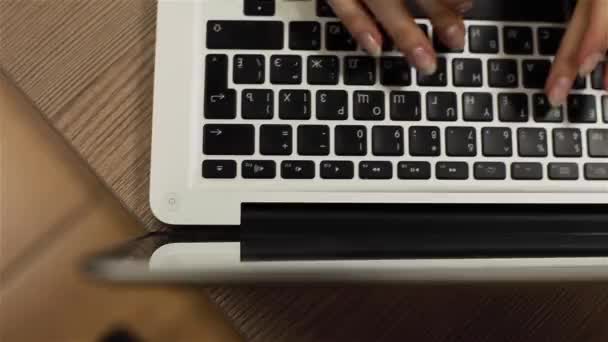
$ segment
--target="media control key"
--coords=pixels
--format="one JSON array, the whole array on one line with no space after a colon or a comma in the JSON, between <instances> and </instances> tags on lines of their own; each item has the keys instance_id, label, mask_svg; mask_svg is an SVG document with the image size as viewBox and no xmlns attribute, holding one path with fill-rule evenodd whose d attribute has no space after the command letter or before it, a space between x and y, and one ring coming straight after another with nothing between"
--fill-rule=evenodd
<instances>
[{"instance_id":1,"label":"media control key","mask_svg":"<svg viewBox=\"0 0 608 342\"><path fill-rule=\"evenodd\" d=\"M392 170L392 163L387 161L364 161L359 164L359 177L362 179L391 179L393 171Z\"/></svg>"},{"instance_id":2,"label":"media control key","mask_svg":"<svg viewBox=\"0 0 608 342\"><path fill-rule=\"evenodd\" d=\"M349 161L323 161L320 166L320 172L321 178L326 179L352 179L354 176L354 166L353 162Z\"/></svg>"},{"instance_id":3,"label":"media control key","mask_svg":"<svg viewBox=\"0 0 608 342\"><path fill-rule=\"evenodd\" d=\"M276 177L276 164L274 161L262 160L260 161L244 161L242 165L242 177L248 179L272 179Z\"/></svg>"}]
</instances>

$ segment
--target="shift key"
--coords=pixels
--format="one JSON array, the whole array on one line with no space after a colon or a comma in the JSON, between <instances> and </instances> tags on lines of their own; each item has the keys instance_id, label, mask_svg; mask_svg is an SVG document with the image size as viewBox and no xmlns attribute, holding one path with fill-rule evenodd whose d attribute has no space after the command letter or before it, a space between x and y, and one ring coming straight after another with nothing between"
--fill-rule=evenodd
<instances>
[{"instance_id":1,"label":"shift key","mask_svg":"<svg viewBox=\"0 0 608 342\"><path fill-rule=\"evenodd\" d=\"M204 125L203 132L203 153L206 155L252 155L254 152L254 139L255 131L253 125L239 124L210 124Z\"/></svg>"},{"instance_id":2,"label":"shift key","mask_svg":"<svg viewBox=\"0 0 608 342\"><path fill-rule=\"evenodd\" d=\"M278 21L208 21L207 26L207 49L228 49L251 50L279 50L283 48L284 40L284 26L282 22Z\"/></svg>"}]
</instances>

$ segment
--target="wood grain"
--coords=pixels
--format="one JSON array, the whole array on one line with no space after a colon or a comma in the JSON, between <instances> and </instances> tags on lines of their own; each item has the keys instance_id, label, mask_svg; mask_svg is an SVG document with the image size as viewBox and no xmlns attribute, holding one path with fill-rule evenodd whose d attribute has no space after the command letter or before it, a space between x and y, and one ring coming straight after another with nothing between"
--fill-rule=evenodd
<instances>
[{"instance_id":1,"label":"wood grain","mask_svg":"<svg viewBox=\"0 0 608 342\"><path fill-rule=\"evenodd\" d=\"M142 229L133 216L120 206L114 197L87 168L83 162L16 90L7 83L0 72L0 243L0 341L36 342L41 341L96 341L119 326L148 341L242 341L221 313L209 300L207 295L199 291L162 287L126 287L93 281L80 272L83 261L93 253L138 235Z\"/></svg>"},{"instance_id":2,"label":"wood grain","mask_svg":"<svg viewBox=\"0 0 608 342\"><path fill-rule=\"evenodd\" d=\"M117 196L150 229L162 228L149 212L147 198L154 47L155 2L143 0L45 1L23 0L0 0L0 41L4 42L0 54L0 65ZM210 295L237 325L249 341L260 341L533 341L562 342L583 341L608 342L608 286L604 284L514 284L503 285L427 285L390 287L324 288L219 288L209 290Z\"/></svg>"}]
</instances>

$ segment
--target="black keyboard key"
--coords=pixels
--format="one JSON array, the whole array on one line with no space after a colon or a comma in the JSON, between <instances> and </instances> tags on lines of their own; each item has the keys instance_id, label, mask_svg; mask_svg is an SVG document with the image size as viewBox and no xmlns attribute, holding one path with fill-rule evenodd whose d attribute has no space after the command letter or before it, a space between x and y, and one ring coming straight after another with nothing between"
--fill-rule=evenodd
<instances>
[{"instance_id":1,"label":"black keyboard key","mask_svg":"<svg viewBox=\"0 0 608 342\"><path fill-rule=\"evenodd\" d=\"M469 27L469 48L471 52L476 53L489 53L493 54L498 53L499 49L498 42L498 28L494 26L473 26L473 25Z\"/></svg>"},{"instance_id":2,"label":"black keyboard key","mask_svg":"<svg viewBox=\"0 0 608 342\"><path fill-rule=\"evenodd\" d=\"M298 154L308 156L318 155L321 156L329 154L330 134L328 126L320 125L299 125L297 134L298 146Z\"/></svg>"},{"instance_id":3,"label":"black keyboard key","mask_svg":"<svg viewBox=\"0 0 608 342\"><path fill-rule=\"evenodd\" d=\"M469 168L467 162L438 162L436 165L436 178L442 180L465 180L469 178Z\"/></svg>"},{"instance_id":4,"label":"black keyboard key","mask_svg":"<svg viewBox=\"0 0 608 342\"><path fill-rule=\"evenodd\" d=\"M320 166L320 174L322 179L354 179L354 166L353 162L349 161L323 161Z\"/></svg>"},{"instance_id":5,"label":"black keyboard key","mask_svg":"<svg viewBox=\"0 0 608 342\"><path fill-rule=\"evenodd\" d=\"M480 180L502 180L506 179L506 167L504 163L500 162L478 162L474 164L474 175L475 179Z\"/></svg>"},{"instance_id":6,"label":"black keyboard key","mask_svg":"<svg viewBox=\"0 0 608 342\"><path fill-rule=\"evenodd\" d=\"M270 62L270 81L274 84L300 84L302 80L302 57L290 55L272 55Z\"/></svg>"},{"instance_id":7,"label":"black keyboard key","mask_svg":"<svg viewBox=\"0 0 608 342\"><path fill-rule=\"evenodd\" d=\"M553 129L553 149L555 157L582 157L582 140L581 133L580 129L566 128Z\"/></svg>"},{"instance_id":8,"label":"black keyboard key","mask_svg":"<svg viewBox=\"0 0 608 342\"><path fill-rule=\"evenodd\" d=\"M234 55L233 76L233 82L236 84L262 84L265 80L265 59L263 55Z\"/></svg>"},{"instance_id":9,"label":"black keyboard key","mask_svg":"<svg viewBox=\"0 0 608 342\"><path fill-rule=\"evenodd\" d=\"M236 90L227 88L228 82L228 57L224 55L211 54L206 56L205 86L204 113L205 118L210 119L234 119L236 116Z\"/></svg>"},{"instance_id":10,"label":"black keyboard key","mask_svg":"<svg viewBox=\"0 0 608 342\"><path fill-rule=\"evenodd\" d=\"M504 88L514 88L518 87L518 69L516 60L506 59L489 59L488 62L488 82L491 87Z\"/></svg>"},{"instance_id":11,"label":"black keyboard key","mask_svg":"<svg viewBox=\"0 0 608 342\"><path fill-rule=\"evenodd\" d=\"M585 89L586 89L587 85L586 78L579 75L577 75L572 85L572 89L578 90Z\"/></svg>"},{"instance_id":12,"label":"black keyboard key","mask_svg":"<svg viewBox=\"0 0 608 342\"><path fill-rule=\"evenodd\" d=\"M355 51L357 47L357 43L345 27L341 23L337 22L330 22L326 24L326 49L330 51Z\"/></svg>"},{"instance_id":13,"label":"black keyboard key","mask_svg":"<svg viewBox=\"0 0 608 342\"><path fill-rule=\"evenodd\" d=\"M569 95L567 100L568 104L568 121L572 123L593 123L597 122L597 118L596 101L595 96L591 95L584 95L576 94L574 95Z\"/></svg>"},{"instance_id":14,"label":"black keyboard key","mask_svg":"<svg viewBox=\"0 0 608 342\"><path fill-rule=\"evenodd\" d=\"M550 27L539 27L538 30L538 35L539 53L542 55L546 55L551 56L556 55L560 45L565 32L564 28Z\"/></svg>"},{"instance_id":15,"label":"black keyboard key","mask_svg":"<svg viewBox=\"0 0 608 342\"><path fill-rule=\"evenodd\" d=\"M447 86L447 72L446 59L441 57L437 59L437 69L435 73L431 75L425 75L420 72L417 72L417 82L419 86Z\"/></svg>"},{"instance_id":16,"label":"black keyboard key","mask_svg":"<svg viewBox=\"0 0 608 342\"><path fill-rule=\"evenodd\" d=\"M433 45L436 52L441 53L459 53L463 52L463 49L457 48L451 48L447 46L443 43L439 37L439 36L435 30L433 33Z\"/></svg>"},{"instance_id":17,"label":"black keyboard key","mask_svg":"<svg viewBox=\"0 0 608 342\"><path fill-rule=\"evenodd\" d=\"M253 125L237 124L206 124L203 129L203 153L206 155L253 155L255 143L254 138L255 134Z\"/></svg>"},{"instance_id":18,"label":"black keyboard key","mask_svg":"<svg viewBox=\"0 0 608 342\"><path fill-rule=\"evenodd\" d=\"M411 75L411 67L407 61L402 57L384 57L380 59L380 80L381 84L389 86L408 86L412 84Z\"/></svg>"},{"instance_id":19,"label":"black keyboard key","mask_svg":"<svg viewBox=\"0 0 608 342\"><path fill-rule=\"evenodd\" d=\"M385 116L385 107L384 92L380 91L355 91L353 94L353 112L355 120L383 120Z\"/></svg>"},{"instance_id":20,"label":"black keyboard key","mask_svg":"<svg viewBox=\"0 0 608 342\"><path fill-rule=\"evenodd\" d=\"M289 23L289 48L292 50L320 50L321 46L321 24L317 22L307 21L297 21Z\"/></svg>"},{"instance_id":21,"label":"black keyboard key","mask_svg":"<svg viewBox=\"0 0 608 342\"><path fill-rule=\"evenodd\" d=\"M534 120L537 122L563 122L563 109L561 106L557 107L552 107L549 102L545 94L533 94L533 104Z\"/></svg>"},{"instance_id":22,"label":"black keyboard key","mask_svg":"<svg viewBox=\"0 0 608 342\"><path fill-rule=\"evenodd\" d=\"M346 91L342 90L319 90L316 94L316 114L318 119L323 120L346 120L348 117L348 95Z\"/></svg>"},{"instance_id":23,"label":"black keyboard key","mask_svg":"<svg viewBox=\"0 0 608 342\"><path fill-rule=\"evenodd\" d=\"M386 52L394 50L394 43L391 36L388 33L380 23L378 24L377 24L379 31L382 37L382 49L385 53Z\"/></svg>"},{"instance_id":24,"label":"black keyboard key","mask_svg":"<svg viewBox=\"0 0 608 342\"><path fill-rule=\"evenodd\" d=\"M202 166L202 174L203 178L212 179L232 179L236 177L237 169L237 163L233 160L204 160Z\"/></svg>"},{"instance_id":25,"label":"black keyboard key","mask_svg":"<svg viewBox=\"0 0 608 342\"><path fill-rule=\"evenodd\" d=\"M244 119L272 119L274 111L274 94L272 90L258 89L246 89L242 91L241 104L242 108L241 112Z\"/></svg>"},{"instance_id":26,"label":"black keyboard key","mask_svg":"<svg viewBox=\"0 0 608 342\"><path fill-rule=\"evenodd\" d=\"M404 155L404 134L403 127L395 126L375 126L372 130L372 150L374 155L379 156L400 156Z\"/></svg>"},{"instance_id":27,"label":"black keyboard key","mask_svg":"<svg viewBox=\"0 0 608 342\"><path fill-rule=\"evenodd\" d=\"M603 121L606 123L608 123L608 95L604 96L603 95L601 102L602 100L603 114Z\"/></svg>"},{"instance_id":28,"label":"black keyboard key","mask_svg":"<svg viewBox=\"0 0 608 342\"><path fill-rule=\"evenodd\" d=\"M425 36L430 37L429 33L429 29L427 25L425 24L418 24L419 29L420 29Z\"/></svg>"},{"instance_id":29,"label":"black keyboard key","mask_svg":"<svg viewBox=\"0 0 608 342\"><path fill-rule=\"evenodd\" d=\"M288 125L262 125L260 128L260 153L263 155L292 155L292 127Z\"/></svg>"},{"instance_id":30,"label":"black keyboard key","mask_svg":"<svg viewBox=\"0 0 608 342\"><path fill-rule=\"evenodd\" d=\"M206 45L208 49L225 49L248 50L279 50L283 49L284 43L284 26L282 21L247 21L239 20L235 21L215 20L207 21L207 33Z\"/></svg>"},{"instance_id":31,"label":"black keyboard key","mask_svg":"<svg viewBox=\"0 0 608 342\"><path fill-rule=\"evenodd\" d=\"M335 154L339 156L363 156L367 154L367 135L365 126L335 126Z\"/></svg>"},{"instance_id":32,"label":"black keyboard key","mask_svg":"<svg viewBox=\"0 0 608 342\"><path fill-rule=\"evenodd\" d=\"M528 98L526 94L522 93L502 93L498 95L498 103L499 119L504 122L527 122L529 119L529 109Z\"/></svg>"},{"instance_id":33,"label":"black keyboard key","mask_svg":"<svg viewBox=\"0 0 608 342\"><path fill-rule=\"evenodd\" d=\"M429 92L426 99L427 103L427 118L431 121L456 121L458 116L457 113L457 97L455 93L447 92Z\"/></svg>"},{"instance_id":34,"label":"black keyboard key","mask_svg":"<svg viewBox=\"0 0 608 342\"><path fill-rule=\"evenodd\" d=\"M589 129L587 132L588 152L590 157L599 158L608 158L608 129Z\"/></svg>"},{"instance_id":35,"label":"black keyboard key","mask_svg":"<svg viewBox=\"0 0 608 342\"><path fill-rule=\"evenodd\" d=\"M213 89L205 89L204 116L208 119L232 119L236 118L236 90L232 89L215 90Z\"/></svg>"},{"instance_id":36,"label":"black keyboard key","mask_svg":"<svg viewBox=\"0 0 608 342\"><path fill-rule=\"evenodd\" d=\"M349 85L373 85L376 81L376 61L373 57L354 56L344 57L344 84Z\"/></svg>"},{"instance_id":37,"label":"black keyboard key","mask_svg":"<svg viewBox=\"0 0 608 342\"><path fill-rule=\"evenodd\" d=\"M318 85L337 85L339 81L340 62L337 56L309 56L307 66L307 78L309 84Z\"/></svg>"},{"instance_id":38,"label":"black keyboard key","mask_svg":"<svg viewBox=\"0 0 608 342\"><path fill-rule=\"evenodd\" d=\"M483 155L487 157L505 157L512 156L513 152L512 141L512 134L510 128L496 127L482 128L482 135Z\"/></svg>"},{"instance_id":39,"label":"black keyboard key","mask_svg":"<svg viewBox=\"0 0 608 342\"><path fill-rule=\"evenodd\" d=\"M421 120L421 96L419 92L401 91L392 91L390 94L390 114L391 120L400 121L417 121Z\"/></svg>"},{"instance_id":40,"label":"black keyboard key","mask_svg":"<svg viewBox=\"0 0 608 342\"><path fill-rule=\"evenodd\" d=\"M482 68L482 64L481 60L477 59L453 59L453 84L458 87L481 87L483 84Z\"/></svg>"},{"instance_id":41,"label":"black keyboard key","mask_svg":"<svg viewBox=\"0 0 608 342\"><path fill-rule=\"evenodd\" d=\"M607 68L608 63L604 62L602 62L598 64L598 65L594 70L591 75L591 84L593 89L600 90L604 89L604 82L605 68Z\"/></svg>"},{"instance_id":42,"label":"black keyboard key","mask_svg":"<svg viewBox=\"0 0 608 342\"><path fill-rule=\"evenodd\" d=\"M416 180L426 180L431 178L431 167L430 163L426 162L400 162L397 167L397 174L399 179Z\"/></svg>"},{"instance_id":43,"label":"black keyboard key","mask_svg":"<svg viewBox=\"0 0 608 342\"><path fill-rule=\"evenodd\" d=\"M210 54L206 56L205 81L205 90L223 90L228 88L228 59L227 55L221 54Z\"/></svg>"},{"instance_id":44,"label":"black keyboard key","mask_svg":"<svg viewBox=\"0 0 608 342\"><path fill-rule=\"evenodd\" d=\"M275 0L245 0L244 5L244 14L250 16L273 16L275 13Z\"/></svg>"},{"instance_id":45,"label":"black keyboard key","mask_svg":"<svg viewBox=\"0 0 608 342\"><path fill-rule=\"evenodd\" d=\"M511 175L512 179L517 180L541 180L543 177L543 168L541 163L511 163Z\"/></svg>"},{"instance_id":46,"label":"black keyboard key","mask_svg":"<svg viewBox=\"0 0 608 342\"><path fill-rule=\"evenodd\" d=\"M543 128L519 128L517 132L518 132L518 148L519 156L524 157L545 157L548 155L547 136L547 131Z\"/></svg>"},{"instance_id":47,"label":"black keyboard key","mask_svg":"<svg viewBox=\"0 0 608 342\"><path fill-rule=\"evenodd\" d=\"M392 163L387 161L364 161L359 163L359 177L362 179L370 179L374 180L387 179L391 179L393 175Z\"/></svg>"},{"instance_id":48,"label":"black keyboard key","mask_svg":"<svg viewBox=\"0 0 608 342\"><path fill-rule=\"evenodd\" d=\"M578 165L574 163L550 163L548 166L548 175L549 179L554 180L576 180L579 178L579 174Z\"/></svg>"},{"instance_id":49,"label":"black keyboard key","mask_svg":"<svg viewBox=\"0 0 608 342\"><path fill-rule=\"evenodd\" d=\"M476 156L477 152L476 137L476 132L474 127L446 127L446 154L449 156L467 156L469 157Z\"/></svg>"},{"instance_id":50,"label":"black keyboard key","mask_svg":"<svg viewBox=\"0 0 608 342\"><path fill-rule=\"evenodd\" d=\"M263 160L247 160L243 161L241 171L242 177L246 179L274 179L276 176L276 165L275 161Z\"/></svg>"},{"instance_id":51,"label":"black keyboard key","mask_svg":"<svg viewBox=\"0 0 608 342\"><path fill-rule=\"evenodd\" d=\"M523 84L525 88L542 89L544 88L551 68L551 62L547 60L525 60L522 62L523 78Z\"/></svg>"},{"instance_id":52,"label":"black keyboard key","mask_svg":"<svg viewBox=\"0 0 608 342\"><path fill-rule=\"evenodd\" d=\"M494 116L493 115L493 102L492 95L488 93L463 93L462 100L463 98L463 117L465 121L492 121Z\"/></svg>"},{"instance_id":53,"label":"black keyboard key","mask_svg":"<svg viewBox=\"0 0 608 342\"><path fill-rule=\"evenodd\" d=\"M315 176L315 163L312 161L283 161L281 164L281 177L284 179L313 179Z\"/></svg>"},{"instance_id":54,"label":"black keyboard key","mask_svg":"<svg viewBox=\"0 0 608 342\"><path fill-rule=\"evenodd\" d=\"M503 35L504 49L505 53L510 54L521 54L525 55L533 53L533 36L532 29L528 27L516 26L508 26L503 28Z\"/></svg>"},{"instance_id":55,"label":"black keyboard key","mask_svg":"<svg viewBox=\"0 0 608 342\"><path fill-rule=\"evenodd\" d=\"M585 174L585 178L588 180L608 180L608 163L587 163L584 168Z\"/></svg>"},{"instance_id":56,"label":"black keyboard key","mask_svg":"<svg viewBox=\"0 0 608 342\"><path fill-rule=\"evenodd\" d=\"M317 16L322 17L336 17L336 16L333 10L326 0L316 0L316 10Z\"/></svg>"},{"instance_id":57,"label":"black keyboard key","mask_svg":"<svg viewBox=\"0 0 608 342\"><path fill-rule=\"evenodd\" d=\"M409 128L409 151L412 156L439 156L441 151L440 130L438 127L422 126L414 126Z\"/></svg>"},{"instance_id":58,"label":"black keyboard key","mask_svg":"<svg viewBox=\"0 0 608 342\"><path fill-rule=\"evenodd\" d=\"M286 90L288 89L279 91L279 118L287 120L307 120L311 118L311 96L310 91L298 89Z\"/></svg>"}]
</instances>

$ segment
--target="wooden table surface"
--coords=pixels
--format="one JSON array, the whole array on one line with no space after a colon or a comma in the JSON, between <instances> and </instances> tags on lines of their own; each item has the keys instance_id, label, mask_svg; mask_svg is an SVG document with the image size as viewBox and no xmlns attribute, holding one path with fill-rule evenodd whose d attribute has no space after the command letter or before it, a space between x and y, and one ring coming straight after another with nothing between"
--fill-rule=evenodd
<instances>
[{"instance_id":1,"label":"wooden table surface","mask_svg":"<svg viewBox=\"0 0 608 342\"><path fill-rule=\"evenodd\" d=\"M148 229L162 229L162 225L153 218L148 206L148 176L153 82L156 2L149 0L0 0L0 68L64 137L123 204ZM250 341L494 341L608 341L608 284L517 284L487 285L440 285L426 284L386 287L319 288L315 287L218 288L209 290L212 297Z\"/></svg>"}]
</instances>

